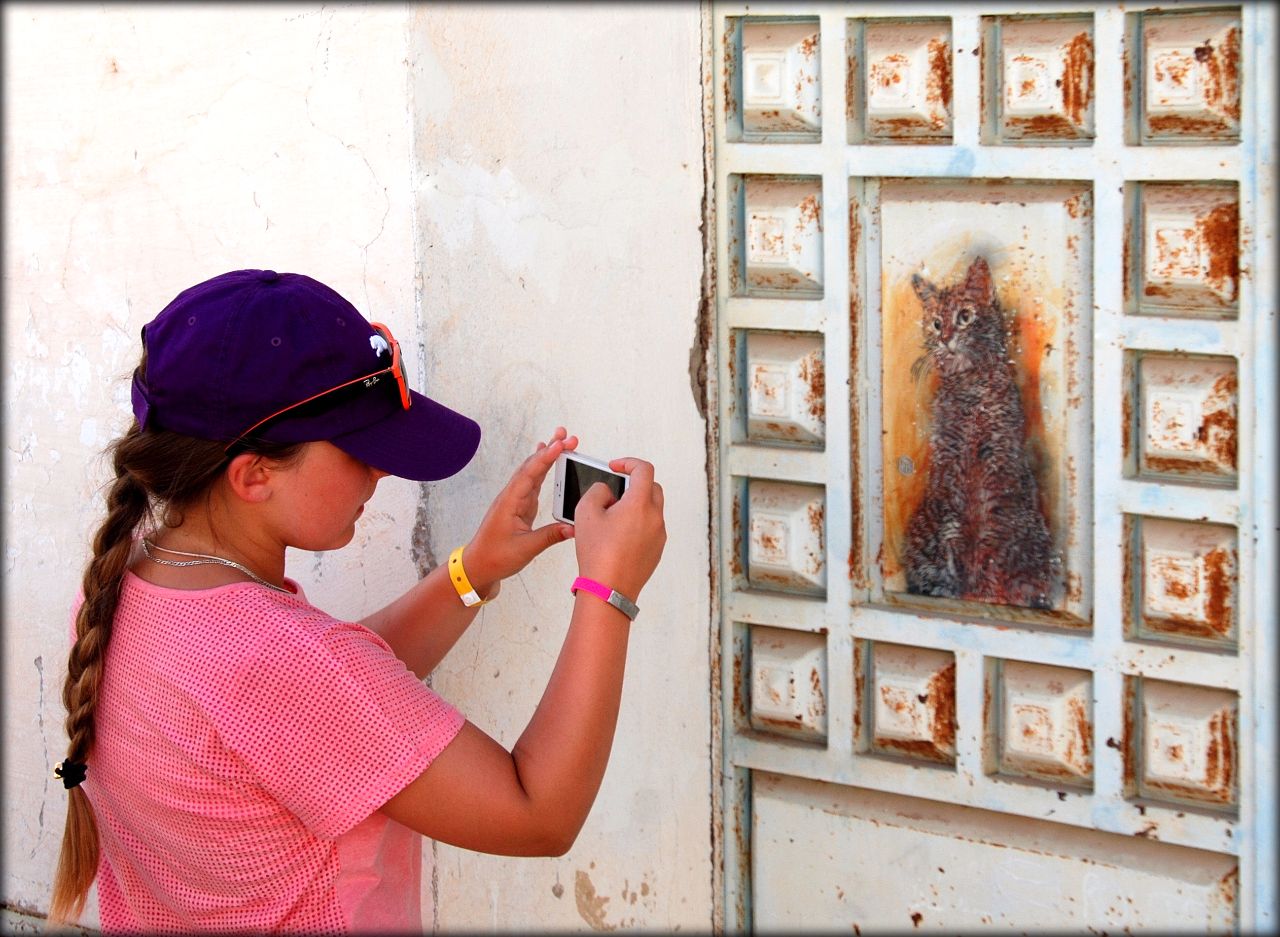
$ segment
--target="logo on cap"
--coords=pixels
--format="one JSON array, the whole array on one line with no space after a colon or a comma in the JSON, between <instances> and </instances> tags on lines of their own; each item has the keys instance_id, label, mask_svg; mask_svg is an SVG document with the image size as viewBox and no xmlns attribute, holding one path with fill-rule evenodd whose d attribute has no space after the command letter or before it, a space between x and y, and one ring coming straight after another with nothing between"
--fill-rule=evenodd
<instances>
[{"instance_id":1,"label":"logo on cap","mask_svg":"<svg viewBox=\"0 0 1280 937\"><path fill-rule=\"evenodd\" d=\"M379 357L390 352L390 346L384 337L380 334L373 334L369 340L371 346L377 356Z\"/></svg>"}]
</instances>

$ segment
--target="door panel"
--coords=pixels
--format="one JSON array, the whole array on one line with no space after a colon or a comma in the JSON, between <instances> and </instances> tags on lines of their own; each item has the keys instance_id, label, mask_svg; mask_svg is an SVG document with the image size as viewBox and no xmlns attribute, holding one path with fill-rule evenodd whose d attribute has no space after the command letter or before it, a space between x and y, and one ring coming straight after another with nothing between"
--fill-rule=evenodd
<instances>
[{"instance_id":1,"label":"door panel","mask_svg":"<svg viewBox=\"0 0 1280 937\"><path fill-rule=\"evenodd\" d=\"M713 6L718 445L723 783L723 921L729 928L1045 926L1266 929L1274 919L1274 796L1265 767L1274 759L1274 598L1260 578L1275 560L1276 502L1263 471L1277 413L1273 365L1255 352L1275 343L1270 149L1271 82L1254 80L1274 52L1274 14L1254 4L1140 5L762 4Z\"/></svg>"}]
</instances>

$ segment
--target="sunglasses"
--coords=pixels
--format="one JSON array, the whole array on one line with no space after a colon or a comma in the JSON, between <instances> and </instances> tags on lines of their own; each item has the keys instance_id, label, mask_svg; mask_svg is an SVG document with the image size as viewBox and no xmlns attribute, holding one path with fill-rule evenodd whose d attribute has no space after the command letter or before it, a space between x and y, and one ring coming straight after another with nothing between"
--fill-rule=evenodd
<instances>
[{"instance_id":1,"label":"sunglasses","mask_svg":"<svg viewBox=\"0 0 1280 937\"><path fill-rule=\"evenodd\" d=\"M374 342L380 335L386 346L379 354L389 354L392 360L389 366L335 386L279 410L254 424L229 443L224 450L226 455L232 457L238 449L245 447L249 438L257 432L289 416L296 417L319 412L337 405L340 399L345 399L350 395L357 395L378 387L388 379L393 379L396 383L402 408L408 410L411 406L412 400L403 367L400 346L388 327L382 323L372 322L376 335L370 338Z\"/></svg>"}]
</instances>

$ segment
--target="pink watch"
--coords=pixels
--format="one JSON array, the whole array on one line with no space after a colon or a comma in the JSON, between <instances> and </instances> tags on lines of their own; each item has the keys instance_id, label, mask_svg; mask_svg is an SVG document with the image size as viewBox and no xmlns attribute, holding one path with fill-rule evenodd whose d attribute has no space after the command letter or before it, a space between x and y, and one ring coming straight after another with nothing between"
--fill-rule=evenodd
<instances>
[{"instance_id":1,"label":"pink watch","mask_svg":"<svg viewBox=\"0 0 1280 937\"><path fill-rule=\"evenodd\" d=\"M638 606L631 600L620 593L594 580L580 576L574 580L570 591L576 595L577 591L581 589L591 593L624 613L630 620L634 621L639 612Z\"/></svg>"}]
</instances>

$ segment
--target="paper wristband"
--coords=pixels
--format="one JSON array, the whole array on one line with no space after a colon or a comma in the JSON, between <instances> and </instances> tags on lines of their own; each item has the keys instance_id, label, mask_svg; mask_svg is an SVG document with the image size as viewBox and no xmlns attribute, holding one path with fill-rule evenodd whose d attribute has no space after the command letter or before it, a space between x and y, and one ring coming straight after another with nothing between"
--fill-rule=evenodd
<instances>
[{"instance_id":1,"label":"paper wristband","mask_svg":"<svg viewBox=\"0 0 1280 937\"><path fill-rule=\"evenodd\" d=\"M629 619L634 621L639 612L638 606L631 600L614 590L596 581L583 577L579 577L574 580L570 591L576 595L578 590L584 590L596 596L624 613Z\"/></svg>"},{"instance_id":2,"label":"paper wristband","mask_svg":"<svg viewBox=\"0 0 1280 937\"><path fill-rule=\"evenodd\" d=\"M463 546L459 546L451 552L448 562L448 569L451 582L464 605L469 608L485 604L492 599L482 599L471 584L466 574L462 561Z\"/></svg>"}]
</instances>

